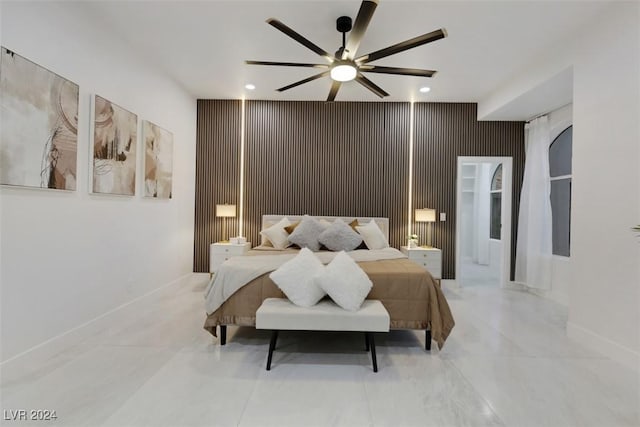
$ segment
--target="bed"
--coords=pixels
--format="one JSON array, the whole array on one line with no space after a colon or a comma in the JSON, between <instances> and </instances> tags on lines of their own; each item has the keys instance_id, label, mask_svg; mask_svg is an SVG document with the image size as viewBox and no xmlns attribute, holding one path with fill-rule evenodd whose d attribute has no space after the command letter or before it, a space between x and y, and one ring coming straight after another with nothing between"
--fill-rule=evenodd
<instances>
[{"instance_id":1,"label":"bed","mask_svg":"<svg viewBox=\"0 0 640 427\"><path fill-rule=\"evenodd\" d=\"M373 282L373 287L367 298L380 300L389 313L391 321L390 329L412 329L425 330L426 338L426 348L430 349L432 338L441 349L455 323L447 302L438 284L425 269L407 258L394 248L379 251L357 250L350 253ZM237 257L225 262L220 270L230 273L235 269L244 269L248 264L261 265L264 273L258 275L236 290L227 291L222 303L213 305L214 310L208 311L204 326L212 335L217 336L217 327L220 327L220 344L226 344L226 325L255 326L256 311L266 298L287 298L269 277L269 270L277 268L278 262L285 262L296 254L296 250L290 249L279 251L269 249L263 240L256 250L251 250L247 257ZM356 218L360 224L374 220L388 239L388 218ZM208 291L217 291L222 296L226 291L221 290L224 274L220 277L214 277L208 287ZM263 215L262 222L262 229L278 222L285 215ZM324 263L331 258L332 254L317 253ZM314 217L331 222L338 217ZM291 215L286 217L293 221L298 221L302 217ZM346 222L351 222L354 218L339 217Z\"/></svg>"}]
</instances>

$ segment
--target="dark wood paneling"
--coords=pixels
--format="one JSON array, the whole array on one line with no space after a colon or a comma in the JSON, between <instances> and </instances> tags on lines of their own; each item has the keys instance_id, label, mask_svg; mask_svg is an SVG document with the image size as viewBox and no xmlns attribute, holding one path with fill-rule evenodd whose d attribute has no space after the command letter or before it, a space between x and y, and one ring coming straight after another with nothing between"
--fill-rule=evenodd
<instances>
[{"instance_id":1,"label":"dark wood paneling","mask_svg":"<svg viewBox=\"0 0 640 427\"><path fill-rule=\"evenodd\" d=\"M524 169L524 122L477 122L477 105L473 103L417 103L414 107L414 122L413 203L415 207L428 207L447 214L447 222L437 222L434 226L433 245L443 249L443 278L455 278L456 182L457 156L505 156L513 158L512 211L511 275L513 275L520 194ZM425 224L416 224L422 235L426 234Z\"/></svg>"},{"instance_id":2,"label":"dark wood paneling","mask_svg":"<svg viewBox=\"0 0 640 427\"><path fill-rule=\"evenodd\" d=\"M261 214L300 214L350 216L380 216L390 218L390 245L397 247L406 243L407 225L410 107L409 103L394 103L246 101L245 147L244 234L254 245L258 244ZM412 198L414 207L428 207L447 213L447 222L436 224L433 245L443 248L443 278L455 278L456 166L458 156L513 156L512 260L515 252L519 198L524 167L524 122L476 122L476 103L416 103L415 108ZM208 271L208 244L220 238L220 221L215 220L215 204L224 202L239 203L239 175L241 103L237 101L216 101L200 100L198 104L198 135L196 183L196 253L194 263L194 271ZM415 227L424 235L423 223ZM234 219L231 226L238 229Z\"/></svg>"},{"instance_id":3,"label":"dark wood paneling","mask_svg":"<svg viewBox=\"0 0 640 427\"><path fill-rule=\"evenodd\" d=\"M406 240L406 215L408 200L409 103L301 102L249 101L246 106L245 219L245 234L250 241L258 244L261 218L263 214L299 214L349 216L377 216L390 218L390 243L397 247Z\"/></svg>"},{"instance_id":4,"label":"dark wood paneling","mask_svg":"<svg viewBox=\"0 0 640 427\"><path fill-rule=\"evenodd\" d=\"M215 217L215 205L224 203L239 204L239 179L241 123L241 101L233 100L198 100L197 107L196 183L195 206L194 267L195 272L209 272L209 244L222 239L222 220ZM228 235L237 235L237 218L227 218Z\"/></svg>"}]
</instances>

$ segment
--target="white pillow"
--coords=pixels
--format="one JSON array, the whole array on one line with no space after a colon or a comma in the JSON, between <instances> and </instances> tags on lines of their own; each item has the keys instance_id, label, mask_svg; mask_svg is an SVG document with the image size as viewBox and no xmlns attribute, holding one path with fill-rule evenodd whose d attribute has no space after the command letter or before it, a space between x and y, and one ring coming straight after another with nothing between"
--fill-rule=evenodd
<instances>
[{"instance_id":1,"label":"white pillow","mask_svg":"<svg viewBox=\"0 0 640 427\"><path fill-rule=\"evenodd\" d=\"M308 248L302 248L297 256L283 264L276 270L272 272L269 276L283 292L291 302L299 306L306 307L310 307L314 305L327 294L315 283L314 277L322 273L325 268L319 259Z\"/></svg>"},{"instance_id":2,"label":"white pillow","mask_svg":"<svg viewBox=\"0 0 640 427\"><path fill-rule=\"evenodd\" d=\"M274 248L282 250L286 248L291 245L288 239L288 234L284 228L292 224L285 216L277 223L272 226L265 229L260 232L260 234L270 241Z\"/></svg>"},{"instance_id":3,"label":"white pillow","mask_svg":"<svg viewBox=\"0 0 640 427\"><path fill-rule=\"evenodd\" d=\"M288 236L288 240L292 243L297 245L302 248L308 248L314 251L318 251L320 248L320 244L318 239L321 233L325 230L325 226L321 222L314 218L307 215L304 215L301 221L292 233Z\"/></svg>"},{"instance_id":4,"label":"white pillow","mask_svg":"<svg viewBox=\"0 0 640 427\"><path fill-rule=\"evenodd\" d=\"M324 226L323 227L327 228L328 227L331 225L331 222L323 218L321 219L319 219L320 224Z\"/></svg>"},{"instance_id":5,"label":"white pillow","mask_svg":"<svg viewBox=\"0 0 640 427\"><path fill-rule=\"evenodd\" d=\"M369 250L379 249L383 249L389 247L389 244L387 240L377 224L376 224L375 220L371 220L369 223L361 226L359 225L355 228L362 237Z\"/></svg>"},{"instance_id":6,"label":"white pillow","mask_svg":"<svg viewBox=\"0 0 640 427\"><path fill-rule=\"evenodd\" d=\"M357 248L363 241L362 237L350 226L338 218L325 230L319 235L318 241L331 251L351 251Z\"/></svg>"},{"instance_id":7,"label":"white pillow","mask_svg":"<svg viewBox=\"0 0 640 427\"><path fill-rule=\"evenodd\" d=\"M323 272L317 275L314 280L317 285L332 298L334 302L344 309L351 311L357 311L360 307L372 288L372 282L366 274L346 252L340 251L330 264L325 268Z\"/></svg>"}]
</instances>

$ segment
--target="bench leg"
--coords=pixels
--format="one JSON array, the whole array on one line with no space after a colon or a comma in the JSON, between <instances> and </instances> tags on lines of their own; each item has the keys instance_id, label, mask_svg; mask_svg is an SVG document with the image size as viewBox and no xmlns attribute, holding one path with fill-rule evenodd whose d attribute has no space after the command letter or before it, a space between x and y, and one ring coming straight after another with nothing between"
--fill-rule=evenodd
<instances>
[{"instance_id":1,"label":"bench leg","mask_svg":"<svg viewBox=\"0 0 640 427\"><path fill-rule=\"evenodd\" d=\"M370 349L369 337L368 333L365 332L365 348L368 353Z\"/></svg>"},{"instance_id":2,"label":"bench leg","mask_svg":"<svg viewBox=\"0 0 640 427\"><path fill-rule=\"evenodd\" d=\"M224 346L226 343L226 339L227 325L219 325L220 327L220 345Z\"/></svg>"},{"instance_id":3,"label":"bench leg","mask_svg":"<svg viewBox=\"0 0 640 427\"><path fill-rule=\"evenodd\" d=\"M273 352L275 348L278 335L278 330L273 330L270 342L268 356L266 369L268 372L271 368L271 365Z\"/></svg>"},{"instance_id":4,"label":"bench leg","mask_svg":"<svg viewBox=\"0 0 640 427\"><path fill-rule=\"evenodd\" d=\"M372 358L373 370L374 372L378 372L376 353L374 335L370 332L366 332L366 338L368 342L370 345Z\"/></svg>"},{"instance_id":5,"label":"bench leg","mask_svg":"<svg viewBox=\"0 0 640 427\"><path fill-rule=\"evenodd\" d=\"M431 349L431 343L432 339L431 332L428 328L425 332L425 350L430 351Z\"/></svg>"}]
</instances>

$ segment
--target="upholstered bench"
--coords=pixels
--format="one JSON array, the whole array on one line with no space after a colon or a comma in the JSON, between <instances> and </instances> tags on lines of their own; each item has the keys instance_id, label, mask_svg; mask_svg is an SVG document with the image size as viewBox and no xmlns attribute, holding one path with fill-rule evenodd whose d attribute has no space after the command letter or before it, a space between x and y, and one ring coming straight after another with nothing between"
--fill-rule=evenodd
<instances>
[{"instance_id":1,"label":"upholstered bench","mask_svg":"<svg viewBox=\"0 0 640 427\"><path fill-rule=\"evenodd\" d=\"M354 312L343 309L330 300L322 300L317 305L307 308L294 305L288 299L274 298L267 298L256 312L256 328L272 330L266 369L270 371L273 352L275 348L279 330L337 331L356 331L365 333L366 350L371 349L371 353L374 372L377 372L377 363L374 337L373 332L389 332L390 318L388 313L380 301L376 300L365 300L359 310Z\"/></svg>"}]
</instances>

